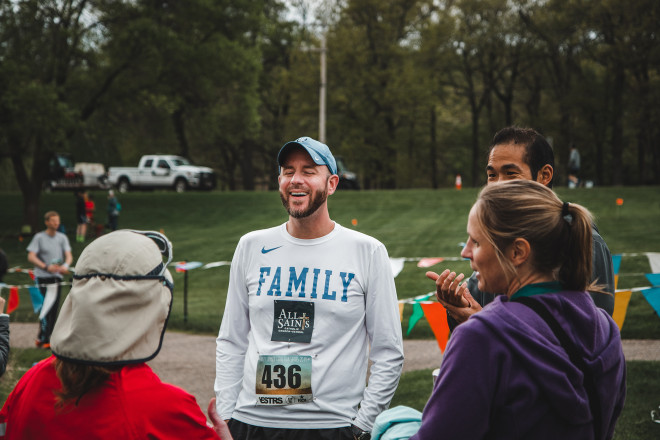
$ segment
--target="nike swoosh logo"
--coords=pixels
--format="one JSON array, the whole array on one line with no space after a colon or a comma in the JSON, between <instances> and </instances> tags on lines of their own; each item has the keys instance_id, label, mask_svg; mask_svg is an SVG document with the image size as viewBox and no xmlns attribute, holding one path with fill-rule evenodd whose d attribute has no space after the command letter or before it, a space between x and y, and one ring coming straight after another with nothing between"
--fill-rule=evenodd
<instances>
[{"instance_id":1,"label":"nike swoosh logo","mask_svg":"<svg viewBox=\"0 0 660 440\"><path fill-rule=\"evenodd\" d=\"M262 254L265 254L280 248L281 246L275 247L270 249L266 249L264 245L261 250Z\"/></svg>"}]
</instances>

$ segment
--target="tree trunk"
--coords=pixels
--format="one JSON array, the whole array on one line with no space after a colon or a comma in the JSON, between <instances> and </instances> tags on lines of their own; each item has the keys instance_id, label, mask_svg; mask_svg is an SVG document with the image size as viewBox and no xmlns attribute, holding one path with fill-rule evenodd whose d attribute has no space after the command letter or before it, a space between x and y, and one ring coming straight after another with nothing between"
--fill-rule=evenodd
<instances>
[{"instance_id":1,"label":"tree trunk","mask_svg":"<svg viewBox=\"0 0 660 440\"><path fill-rule=\"evenodd\" d=\"M431 184L433 189L437 189L438 187L437 155L437 135L436 131L437 117L435 106L431 106L430 111L430 140L429 157L431 180Z\"/></svg>"},{"instance_id":2,"label":"tree trunk","mask_svg":"<svg viewBox=\"0 0 660 440\"><path fill-rule=\"evenodd\" d=\"M472 114L472 180L472 186L477 188L478 184L478 179L479 171L482 165L481 160L479 153L479 112L475 109L473 109Z\"/></svg>"},{"instance_id":3,"label":"tree trunk","mask_svg":"<svg viewBox=\"0 0 660 440\"><path fill-rule=\"evenodd\" d=\"M182 157L189 158L189 146L185 132L185 120L184 115L185 111L183 106L179 106L172 115L172 119L177 139L179 144L180 150L180 154Z\"/></svg>"},{"instance_id":4,"label":"tree trunk","mask_svg":"<svg viewBox=\"0 0 660 440\"><path fill-rule=\"evenodd\" d=\"M255 180L254 169L252 160L253 156L254 146L253 141L249 140L244 140L242 143L240 164L242 177L243 187L244 190L249 190L251 191L255 189Z\"/></svg>"},{"instance_id":5,"label":"tree trunk","mask_svg":"<svg viewBox=\"0 0 660 440\"><path fill-rule=\"evenodd\" d=\"M623 185L623 179L622 169L623 159L623 129L622 125L623 111L623 94L625 77L625 73L622 64L617 64L614 68L615 72L614 81L612 92L613 103L612 108L612 132L611 136L612 152L612 177L614 185Z\"/></svg>"}]
</instances>

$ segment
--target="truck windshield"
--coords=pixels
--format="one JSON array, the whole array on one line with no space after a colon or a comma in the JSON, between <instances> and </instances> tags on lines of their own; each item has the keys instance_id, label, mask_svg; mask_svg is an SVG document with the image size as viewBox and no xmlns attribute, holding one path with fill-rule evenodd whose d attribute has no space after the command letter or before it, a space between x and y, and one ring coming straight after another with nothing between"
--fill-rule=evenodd
<instances>
[{"instance_id":1,"label":"truck windshield","mask_svg":"<svg viewBox=\"0 0 660 440\"><path fill-rule=\"evenodd\" d=\"M57 156L57 160L58 162L60 167L65 168L73 168L74 166L72 161L69 157L63 156L59 155L61 156Z\"/></svg>"}]
</instances>

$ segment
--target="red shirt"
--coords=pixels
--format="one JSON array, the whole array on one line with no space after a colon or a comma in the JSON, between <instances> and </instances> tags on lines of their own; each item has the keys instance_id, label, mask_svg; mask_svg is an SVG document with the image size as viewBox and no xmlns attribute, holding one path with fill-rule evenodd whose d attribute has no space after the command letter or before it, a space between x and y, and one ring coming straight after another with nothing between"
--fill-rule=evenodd
<instances>
[{"instance_id":1,"label":"red shirt","mask_svg":"<svg viewBox=\"0 0 660 440\"><path fill-rule=\"evenodd\" d=\"M113 373L102 387L83 396L77 406L71 405L56 409L54 391L62 388L54 370L55 357L51 356L28 370L13 389L0 413L0 439L69 439L73 438L92 439L219 439L214 430L206 425L206 418L200 409L194 397L178 387L161 382L157 375L144 363L125 366L120 371Z\"/></svg>"},{"instance_id":2,"label":"red shirt","mask_svg":"<svg viewBox=\"0 0 660 440\"><path fill-rule=\"evenodd\" d=\"M85 207L86 215L89 220L93 220L95 208L95 204L94 201L90 200L86 200L85 203Z\"/></svg>"}]
</instances>

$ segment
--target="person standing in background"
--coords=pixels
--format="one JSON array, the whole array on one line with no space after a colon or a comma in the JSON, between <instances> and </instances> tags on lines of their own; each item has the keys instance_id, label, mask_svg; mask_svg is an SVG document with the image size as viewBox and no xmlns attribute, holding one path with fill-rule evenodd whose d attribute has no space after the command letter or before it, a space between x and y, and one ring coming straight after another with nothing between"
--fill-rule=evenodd
<instances>
[{"instance_id":1,"label":"person standing in background","mask_svg":"<svg viewBox=\"0 0 660 440\"><path fill-rule=\"evenodd\" d=\"M95 223L94 215L95 213L95 204L93 195L91 193L87 193L85 203L85 210L87 219L87 223L93 232L94 231Z\"/></svg>"},{"instance_id":2,"label":"person standing in background","mask_svg":"<svg viewBox=\"0 0 660 440\"><path fill-rule=\"evenodd\" d=\"M60 224L60 218L58 212L50 211L45 214L46 230L35 234L27 248L29 262L35 265L34 272L39 289L44 299L44 307L48 306L45 301L49 289L55 289L55 297L50 309L40 323L39 333L35 345L39 348L50 348L50 337L54 327L57 316L61 291L61 283L64 275L69 273L69 267L73 260L71 249L67 236L57 231Z\"/></svg>"},{"instance_id":3,"label":"person standing in background","mask_svg":"<svg viewBox=\"0 0 660 440\"><path fill-rule=\"evenodd\" d=\"M76 236L76 241L81 243L85 241L88 220L86 212L86 192L81 190L76 192L75 196L76 198L76 219L77 223Z\"/></svg>"},{"instance_id":4,"label":"person standing in background","mask_svg":"<svg viewBox=\"0 0 660 440\"><path fill-rule=\"evenodd\" d=\"M109 190L108 195L107 213L108 223L108 228L112 231L117 230L118 226L118 218L120 210L120 205L115 195L113 190Z\"/></svg>"},{"instance_id":5,"label":"person standing in background","mask_svg":"<svg viewBox=\"0 0 660 440\"><path fill-rule=\"evenodd\" d=\"M579 177L579 173L581 166L581 159L580 154L574 144L571 144L570 149L568 165L568 188L574 188L579 186L580 181Z\"/></svg>"},{"instance_id":6,"label":"person standing in background","mask_svg":"<svg viewBox=\"0 0 660 440\"><path fill-rule=\"evenodd\" d=\"M0 376L3 375L6 368L9 352L9 316L4 312L5 308L5 299L0 296ZM8 261L6 255L2 249L0 249L0 284L3 284L2 280L8 269Z\"/></svg>"}]
</instances>

